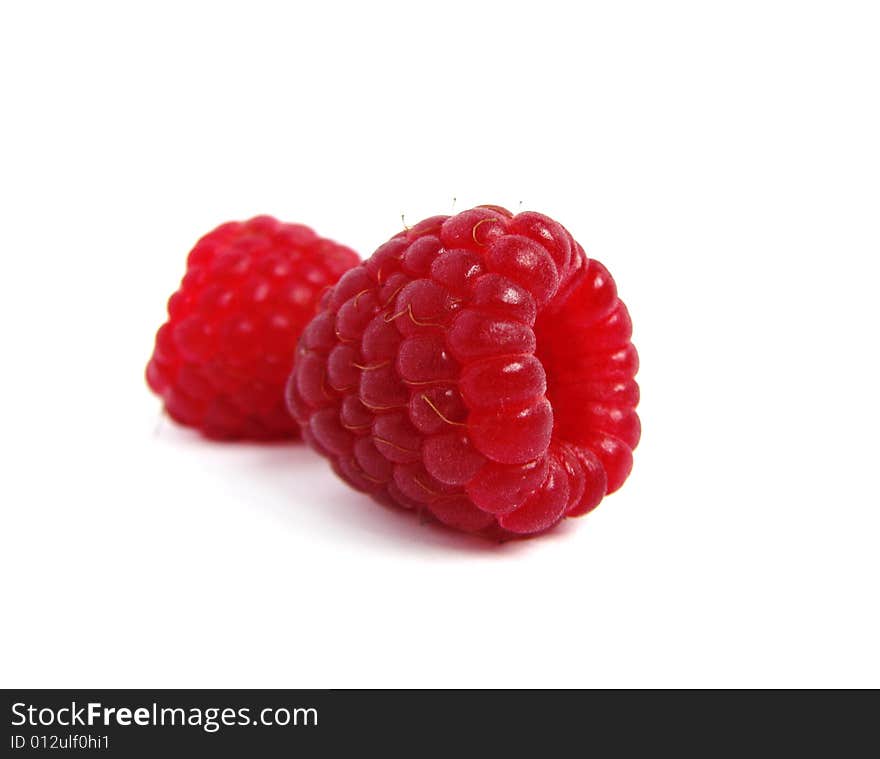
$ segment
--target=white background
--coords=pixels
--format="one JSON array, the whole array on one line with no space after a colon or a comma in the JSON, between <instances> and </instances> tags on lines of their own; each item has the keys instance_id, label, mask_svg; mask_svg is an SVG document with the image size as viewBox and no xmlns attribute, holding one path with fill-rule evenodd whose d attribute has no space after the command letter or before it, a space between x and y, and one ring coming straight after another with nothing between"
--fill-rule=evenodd
<instances>
[{"instance_id":1,"label":"white background","mask_svg":"<svg viewBox=\"0 0 880 759\"><path fill-rule=\"evenodd\" d=\"M164 687L513 686L880 686L878 603L878 257L880 253L880 26L876 4L847 2L485 3L4 3L0 16L0 202L2 245L2 686ZM540 539L497 546L443 531L375 506L337 481L324 462L301 446L213 445L163 419L141 373L193 241L220 222L264 212L307 224L367 254L407 222L454 208L459 211L481 202L542 211L559 219L613 272L636 324L644 433L631 479L593 514Z\"/></svg>"}]
</instances>

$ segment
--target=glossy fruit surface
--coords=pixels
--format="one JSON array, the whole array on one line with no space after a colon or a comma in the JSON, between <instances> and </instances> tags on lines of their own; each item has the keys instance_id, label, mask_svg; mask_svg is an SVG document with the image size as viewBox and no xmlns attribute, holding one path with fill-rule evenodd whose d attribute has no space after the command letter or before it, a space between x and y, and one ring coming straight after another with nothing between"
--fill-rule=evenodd
<instances>
[{"instance_id":1,"label":"glossy fruit surface","mask_svg":"<svg viewBox=\"0 0 880 759\"><path fill-rule=\"evenodd\" d=\"M349 270L323 298L319 312L303 333L288 388L288 403L306 438L353 487L405 508L426 511L453 528L502 536L534 534L548 529L565 517L585 514L623 483L632 468L632 451L639 441L637 354L631 342L631 320L604 265L589 259L564 227L542 214L527 212L515 215L497 206L483 206L449 217L431 217L394 236L361 265Z\"/></svg>"}]
</instances>

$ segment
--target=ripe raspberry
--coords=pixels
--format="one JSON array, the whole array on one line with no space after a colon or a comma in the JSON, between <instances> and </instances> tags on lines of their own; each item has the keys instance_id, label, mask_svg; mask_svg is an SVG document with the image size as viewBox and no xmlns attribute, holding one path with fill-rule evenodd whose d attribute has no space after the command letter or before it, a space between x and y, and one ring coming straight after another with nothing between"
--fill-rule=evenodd
<instances>
[{"instance_id":1,"label":"ripe raspberry","mask_svg":"<svg viewBox=\"0 0 880 759\"><path fill-rule=\"evenodd\" d=\"M168 301L168 320L157 332L154 352L145 372L150 388L163 399L167 413L179 423L197 428L208 437L224 439L246 438L263 440L298 436L297 424L291 419L284 404L284 386L292 365L297 340L303 328L315 314L315 308L322 291L336 282L340 275L360 260L352 250L319 236L306 226L282 223L269 216L258 216L248 221L225 223L200 239L189 254L186 273L179 288Z\"/></svg>"},{"instance_id":2,"label":"ripe raspberry","mask_svg":"<svg viewBox=\"0 0 880 759\"><path fill-rule=\"evenodd\" d=\"M513 214L499 207L484 206L455 215L428 218L382 245L368 260L346 273L335 287L323 296L319 313L303 331L287 392L289 408L302 426L304 438L331 461L338 474L356 488L408 509L427 510L443 523L460 530L504 536L544 532L564 517L584 515L623 483L632 467L632 450L639 440L637 354L630 340L632 322L609 273L599 262L587 259L581 247L560 224L538 213Z\"/></svg>"}]
</instances>

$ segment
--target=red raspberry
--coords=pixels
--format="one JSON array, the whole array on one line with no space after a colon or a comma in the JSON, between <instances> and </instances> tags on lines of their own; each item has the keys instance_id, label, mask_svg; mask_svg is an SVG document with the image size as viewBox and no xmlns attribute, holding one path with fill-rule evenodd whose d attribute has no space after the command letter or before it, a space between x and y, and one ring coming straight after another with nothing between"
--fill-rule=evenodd
<instances>
[{"instance_id":1,"label":"red raspberry","mask_svg":"<svg viewBox=\"0 0 880 759\"><path fill-rule=\"evenodd\" d=\"M453 529L504 536L545 531L566 516L583 516L623 483L632 467L632 450L639 440L637 354L630 340L632 322L609 273L599 262L587 259L581 247L561 225L540 213L513 214L502 208L484 205L454 216L431 217L392 238L323 296L319 313L303 332L287 392L289 408L302 426L304 438L331 461L338 474L356 488L405 508L426 510Z\"/></svg>"},{"instance_id":2,"label":"red raspberry","mask_svg":"<svg viewBox=\"0 0 880 759\"><path fill-rule=\"evenodd\" d=\"M197 428L208 437L224 439L246 438L263 440L296 437L299 430L284 406L284 386L291 369L297 338L314 314L321 292L336 282L340 275L358 262L358 256L348 248L318 236L307 226L283 223L266 215L243 222L227 222L199 240L188 256L186 273L179 288L168 301L168 320L157 332L154 352L146 370L147 384L163 399L167 413L179 423Z\"/></svg>"}]
</instances>

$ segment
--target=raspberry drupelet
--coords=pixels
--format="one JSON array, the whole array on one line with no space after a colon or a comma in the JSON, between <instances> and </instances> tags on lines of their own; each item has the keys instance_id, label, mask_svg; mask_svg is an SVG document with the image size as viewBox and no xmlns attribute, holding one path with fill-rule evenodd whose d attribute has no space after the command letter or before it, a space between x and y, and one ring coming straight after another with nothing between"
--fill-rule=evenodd
<instances>
[{"instance_id":1,"label":"raspberry drupelet","mask_svg":"<svg viewBox=\"0 0 880 759\"><path fill-rule=\"evenodd\" d=\"M146 370L148 386L163 399L166 412L179 423L194 427L210 438L267 440L299 437L298 427L287 412L284 399L284 387L292 366L296 343L303 328L314 315L321 294L360 259L351 249L320 237L307 226L283 223L269 216L258 216L247 221L225 223L200 239L189 254L185 276L168 303L168 320L157 332L154 351Z\"/></svg>"},{"instance_id":2,"label":"raspberry drupelet","mask_svg":"<svg viewBox=\"0 0 880 759\"><path fill-rule=\"evenodd\" d=\"M382 501L429 513L451 528L504 538L544 532L565 517L585 515L626 480L640 435L636 351L631 342L631 321L610 274L601 263L590 259L562 225L534 211L515 214L496 206L481 206L453 216L431 217L394 236L361 265L349 270L322 299L318 314L303 332L287 391L288 404L309 443L331 461L336 472L350 484Z\"/></svg>"}]
</instances>

